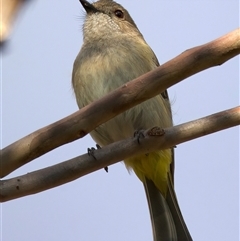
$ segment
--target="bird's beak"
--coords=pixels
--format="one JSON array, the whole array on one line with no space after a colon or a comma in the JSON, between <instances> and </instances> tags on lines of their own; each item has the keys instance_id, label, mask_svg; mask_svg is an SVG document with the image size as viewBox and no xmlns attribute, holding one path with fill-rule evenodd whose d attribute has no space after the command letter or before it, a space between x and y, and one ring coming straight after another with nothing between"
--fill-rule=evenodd
<instances>
[{"instance_id":1,"label":"bird's beak","mask_svg":"<svg viewBox=\"0 0 240 241\"><path fill-rule=\"evenodd\" d=\"M85 0L79 0L82 5L88 14L89 13L94 13L99 11L91 4L87 1Z\"/></svg>"}]
</instances>

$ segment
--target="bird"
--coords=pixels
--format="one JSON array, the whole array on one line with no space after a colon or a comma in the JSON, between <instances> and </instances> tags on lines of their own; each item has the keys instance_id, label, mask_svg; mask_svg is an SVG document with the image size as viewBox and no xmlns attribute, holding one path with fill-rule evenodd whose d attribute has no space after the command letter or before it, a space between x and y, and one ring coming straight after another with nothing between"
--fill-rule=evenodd
<instances>
[{"instance_id":1,"label":"bird","mask_svg":"<svg viewBox=\"0 0 240 241\"><path fill-rule=\"evenodd\" d=\"M85 0L79 0L85 10L86 14L83 26L83 44L73 64L72 79L72 85L79 108L82 108L106 95L112 91L132 80L158 67L159 63L157 58L153 51L145 40L131 16L125 8L113 0L102 0L92 3ZM156 151L143 155L138 155L124 160L125 165L129 171L133 170L137 176L143 183L149 207L154 241L191 241L192 239L181 213L174 188L174 151L171 147L170 149ZM171 106L169 99L167 89L164 92L122 113L91 131L90 135L99 146L103 147L117 141L133 137L136 132L156 126L165 128L173 126Z\"/></svg>"}]
</instances>

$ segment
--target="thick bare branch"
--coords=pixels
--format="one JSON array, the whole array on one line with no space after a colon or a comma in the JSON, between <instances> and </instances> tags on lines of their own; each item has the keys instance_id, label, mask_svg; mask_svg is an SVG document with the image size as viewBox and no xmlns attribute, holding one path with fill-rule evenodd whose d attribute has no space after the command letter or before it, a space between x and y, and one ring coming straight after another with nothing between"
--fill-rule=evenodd
<instances>
[{"instance_id":1,"label":"thick bare branch","mask_svg":"<svg viewBox=\"0 0 240 241\"><path fill-rule=\"evenodd\" d=\"M95 151L94 155L96 159L86 154L61 163L53 166L49 167L21 176L6 180L2 180L0 183L0 202L8 201L17 198L37 193L63 184L74 180L92 172L113 164L128 157L129 157L171 147L184 142L228 128L235 126L240 124L240 107L231 109L193 121L170 128L164 129L158 129L163 135L150 136L150 131L154 133L153 129L145 131L145 138L140 138L140 144L133 138L117 142L103 148Z\"/></svg>"},{"instance_id":2,"label":"thick bare branch","mask_svg":"<svg viewBox=\"0 0 240 241\"><path fill-rule=\"evenodd\" d=\"M0 178L5 176L19 167L57 147L80 138L84 136L99 125L114 117L124 111L158 94L173 85L192 75L211 67L219 65L232 58L240 53L240 30L238 29L220 38L208 43L188 50L154 70L128 83L107 95L103 98L89 105L77 112L63 119L41 129L19 140L5 148L1 152L1 163Z\"/></svg>"}]
</instances>

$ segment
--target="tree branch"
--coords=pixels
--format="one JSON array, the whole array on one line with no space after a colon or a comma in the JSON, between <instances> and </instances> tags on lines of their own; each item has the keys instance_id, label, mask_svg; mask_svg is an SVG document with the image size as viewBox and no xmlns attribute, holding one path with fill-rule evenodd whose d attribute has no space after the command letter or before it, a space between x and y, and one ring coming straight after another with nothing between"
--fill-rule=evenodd
<instances>
[{"instance_id":1,"label":"tree branch","mask_svg":"<svg viewBox=\"0 0 240 241\"><path fill-rule=\"evenodd\" d=\"M0 26L0 49L8 38L11 30L11 26L13 21L20 9L23 5L25 1L26 0L10 0L12 1L6 0L1 0L1 6L0 13L1 11Z\"/></svg>"},{"instance_id":2,"label":"tree branch","mask_svg":"<svg viewBox=\"0 0 240 241\"><path fill-rule=\"evenodd\" d=\"M91 104L69 116L50 125L38 130L8 146L1 150L1 164L0 177L3 177L10 173L21 166L42 155L62 145L83 137L92 130L101 124L132 107L146 100L155 96L171 86L179 82L188 77L206 69L215 66L220 65L240 53L240 30L238 29L211 42L188 50L154 70L138 78L127 83L101 99Z\"/></svg>"},{"instance_id":3,"label":"tree branch","mask_svg":"<svg viewBox=\"0 0 240 241\"><path fill-rule=\"evenodd\" d=\"M162 135L151 136L149 133L152 129L145 131L145 138L140 138L140 145L136 139L137 138L132 138L114 143L95 151L94 153L95 159L87 154L83 155L55 165L14 178L0 181L0 202L8 201L17 198L37 193L63 184L74 180L92 172L113 164L128 157L141 154L145 154L157 150L169 148L178 144L222 130L231 127L235 126L240 124L240 107L234 108L221 112L193 121L163 130L159 128Z\"/></svg>"}]
</instances>

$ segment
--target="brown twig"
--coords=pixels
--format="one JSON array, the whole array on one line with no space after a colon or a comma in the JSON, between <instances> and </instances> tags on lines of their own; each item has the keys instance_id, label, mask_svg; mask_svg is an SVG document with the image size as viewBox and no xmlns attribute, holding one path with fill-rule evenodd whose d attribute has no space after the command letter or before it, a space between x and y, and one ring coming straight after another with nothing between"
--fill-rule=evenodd
<instances>
[{"instance_id":1,"label":"brown twig","mask_svg":"<svg viewBox=\"0 0 240 241\"><path fill-rule=\"evenodd\" d=\"M86 154L58 164L21 176L6 180L0 181L0 202L8 201L17 198L37 193L63 184L74 180L92 172L113 164L128 157L136 155L143 154L162 149L168 148L187 141L225 129L231 127L235 126L240 124L240 107L234 108L221 112L193 121L173 127L165 129L164 130L161 135L152 136L148 136L149 130L146 130L146 138L141 138L140 145L135 137L133 138L117 142L97 150L94 153L95 158Z\"/></svg>"}]
</instances>

